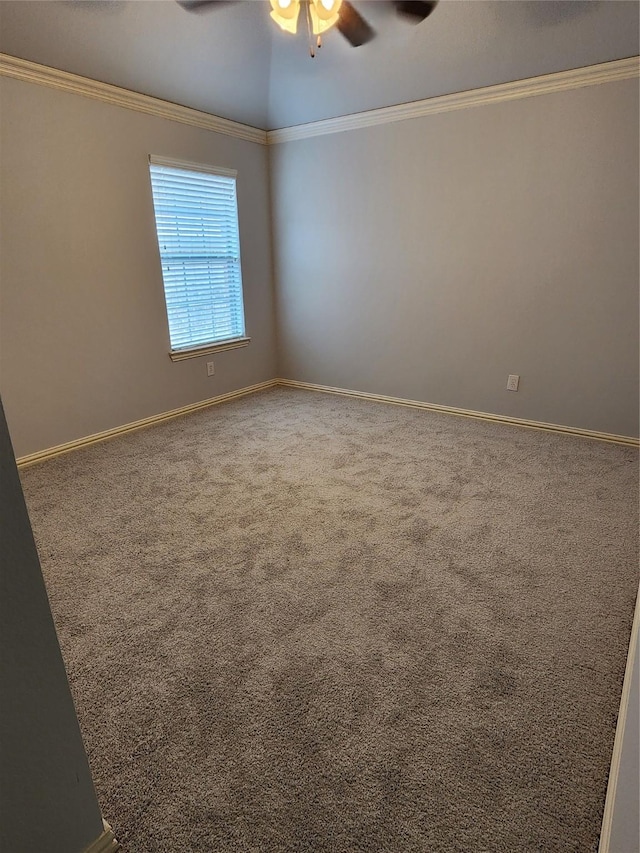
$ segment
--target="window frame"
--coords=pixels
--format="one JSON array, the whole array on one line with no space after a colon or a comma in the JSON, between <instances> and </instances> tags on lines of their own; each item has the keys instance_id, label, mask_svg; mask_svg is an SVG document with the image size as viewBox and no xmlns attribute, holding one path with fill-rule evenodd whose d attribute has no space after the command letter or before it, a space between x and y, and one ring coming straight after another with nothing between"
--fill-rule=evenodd
<instances>
[{"instance_id":1,"label":"window frame","mask_svg":"<svg viewBox=\"0 0 640 853\"><path fill-rule=\"evenodd\" d=\"M152 197L153 218L156 242L161 269L161 276L169 343L169 356L174 362L206 355L221 351L247 346L252 339L246 335L246 319L240 243L239 215L237 200L237 170L166 157L159 155L149 154L148 158L149 176L149 181ZM198 172L233 178L234 182L236 209L236 224L238 239L240 275L240 295L243 323L245 334L241 336L187 346L175 350L172 346L163 265L159 239L155 205L153 197L153 181L151 173L151 165L163 166L193 172Z\"/></svg>"}]
</instances>

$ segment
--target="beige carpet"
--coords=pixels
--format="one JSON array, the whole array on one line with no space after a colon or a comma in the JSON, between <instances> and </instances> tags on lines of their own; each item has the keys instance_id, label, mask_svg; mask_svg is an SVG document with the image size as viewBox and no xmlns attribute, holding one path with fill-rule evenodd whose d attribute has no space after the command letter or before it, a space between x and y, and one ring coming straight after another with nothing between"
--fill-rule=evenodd
<instances>
[{"instance_id":1,"label":"beige carpet","mask_svg":"<svg viewBox=\"0 0 640 853\"><path fill-rule=\"evenodd\" d=\"M127 853L243 853L247 851L413 851L596 852L637 583L637 452L631 448L317 393L275 389L79 451L21 472L54 614L104 816L112 823Z\"/></svg>"}]
</instances>

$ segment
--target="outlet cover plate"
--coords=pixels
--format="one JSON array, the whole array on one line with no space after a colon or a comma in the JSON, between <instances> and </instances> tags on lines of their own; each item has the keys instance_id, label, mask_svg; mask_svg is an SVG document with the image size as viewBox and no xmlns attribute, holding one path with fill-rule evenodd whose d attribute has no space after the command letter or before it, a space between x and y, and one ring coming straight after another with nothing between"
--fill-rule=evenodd
<instances>
[{"instance_id":1,"label":"outlet cover plate","mask_svg":"<svg viewBox=\"0 0 640 853\"><path fill-rule=\"evenodd\" d=\"M518 391L519 382L520 376L518 375L508 375L507 390L512 391Z\"/></svg>"}]
</instances>

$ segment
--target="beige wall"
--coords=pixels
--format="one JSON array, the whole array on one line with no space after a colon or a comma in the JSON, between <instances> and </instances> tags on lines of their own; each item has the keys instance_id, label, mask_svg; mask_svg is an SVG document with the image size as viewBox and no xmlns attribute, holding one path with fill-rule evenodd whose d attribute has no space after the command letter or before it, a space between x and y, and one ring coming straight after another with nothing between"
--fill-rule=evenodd
<instances>
[{"instance_id":1,"label":"beige wall","mask_svg":"<svg viewBox=\"0 0 640 853\"><path fill-rule=\"evenodd\" d=\"M17 455L23 455L281 375L301 380L627 435L638 435L638 82L625 81L277 145L269 148L32 84L3 78L1 85L0 384ZM217 354L214 378L206 377L205 358L171 363L147 166L149 153L237 168L243 274L249 347ZM274 239L279 317L277 367L271 265L267 153L271 153ZM519 393L505 391L507 373L522 375Z\"/></svg>"},{"instance_id":2,"label":"beige wall","mask_svg":"<svg viewBox=\"0 0 640 853\"><path fill-rule=\"evenodd\" d=\"M287 378L626 435L638 436L638 81L630 80L280 144L271 150L281 375ZM507 374L521 374L520 392L506 392Z\"/></svg>"},{"instance_id":3,"label":"beige wall","mask_svg":"<svg viewBox=\"0 0 640 853\"><path fill-rule=\"evenodd\" d=\"M276 371L270 244L267 147L25 82L0 80L1 111L0 350L0 384L15 451L20 456L272 378ZM216 376L207 378L205 357L174 363L168 357L168 334L148 172L148 153L238 169L237 185L247 334L253 339L248 347L215 355Z\"/></svg>"}]
</instances>

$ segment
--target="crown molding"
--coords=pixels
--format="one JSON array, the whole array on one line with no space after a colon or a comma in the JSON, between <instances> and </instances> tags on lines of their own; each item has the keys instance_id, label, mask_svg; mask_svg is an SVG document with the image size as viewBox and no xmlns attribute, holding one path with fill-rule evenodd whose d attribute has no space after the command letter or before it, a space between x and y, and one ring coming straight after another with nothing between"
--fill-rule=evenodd
<instances>
[{"instance_id":1,"label":"crown molding","mask_svg":"<svg viewBox=\"0 0 640 853\"><path fill-rule=\"evenodd\" d=\"M591 86L640 77L640 57L636 56L590 66L462 92L430 98L275 130L267 131L170 102L8 55L0 53L0 75L69 92L148 114L256 143L269 145L422 117L429 115Z\"/></svg>"},{"instance_id":2,"label":"crown molding","mask_svg":"<svg viewBox=\"0 0 640 853\"><path fill-rule=\"evenodd\" d=\"M0 54L0 75L27 82L35 83L97 100L158 117L174 121L259 144L266 144L266 131L160 99L42 65L5 54Z\"/></svg>"},{"instance_id":3,"label":"crown molding","mask_svg":"<svg viewBox=\"0 0 640 853\"><path fill-rule=\"evenodd\" d=\"M267 144L275 144L417 118L429 115L525 98L640 77L640 56L628 58L506 83L406 103L275 130L267 131Z\"/></svg>"}]
</instances>

